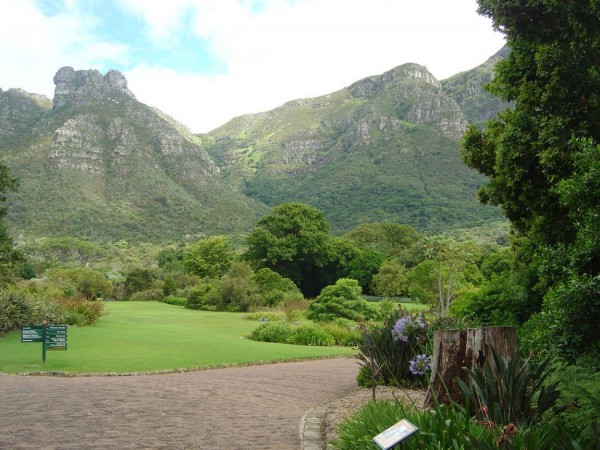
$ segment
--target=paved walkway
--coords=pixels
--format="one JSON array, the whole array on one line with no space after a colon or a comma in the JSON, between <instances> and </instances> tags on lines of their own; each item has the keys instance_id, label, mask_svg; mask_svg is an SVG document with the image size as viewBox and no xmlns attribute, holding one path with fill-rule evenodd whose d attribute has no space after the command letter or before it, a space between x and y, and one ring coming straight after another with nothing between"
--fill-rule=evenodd
<instances>
[{"instance_id":1,"label":"paved walkway","mask_svg":"<svg viewBox=\"0 0 600 450\"><path fill-rule=\"evenodd\" d=\"M0 376L0 449L95 449L183 449L296 450L301 449L300 429L303 418L308 411L341 397L356 389L357 360L349 358L241 367L172 374L113 377L90 377Z\"/></svg>"}]
</instances>

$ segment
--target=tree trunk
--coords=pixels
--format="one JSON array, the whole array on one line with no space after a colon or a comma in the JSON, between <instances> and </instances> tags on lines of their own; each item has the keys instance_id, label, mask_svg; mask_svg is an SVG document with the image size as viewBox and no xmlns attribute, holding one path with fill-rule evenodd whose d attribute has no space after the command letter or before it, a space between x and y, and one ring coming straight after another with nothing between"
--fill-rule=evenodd
<instances>
[{"instance_id":1,"label":"tree trunk","mask_svg":"<svg viewBox=\"0 0 600 450\"><path fill-rule=\"evenodd\" d=\"M468 375L463 368L483 367L488 360L495 374L495 365L493 361L492 349L505 360L513 358L517 353L516 329L512 327L487 327L485 328L435 331L434 337L432 373L428 391L425 401L425 406L433 406L436 402L445 403L452 401L462 402L464 398L458 385L455 381L457 377L468 383Z\"/></svg>"}]
</instances>

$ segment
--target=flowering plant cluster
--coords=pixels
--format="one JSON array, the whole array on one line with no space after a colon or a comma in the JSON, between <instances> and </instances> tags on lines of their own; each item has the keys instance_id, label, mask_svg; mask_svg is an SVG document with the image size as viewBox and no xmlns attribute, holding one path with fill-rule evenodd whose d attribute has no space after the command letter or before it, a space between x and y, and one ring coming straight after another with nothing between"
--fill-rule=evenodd
<instances>
[{"instance_id":1,"label":"flowering plant cluster","mask_svg":"<svg viewBox=\"0 0 600 450\"><path fill-rule=\"evenodd\" d=\"M391 332L394 339L398 341L408 342L410 336L419 336L426 326L424 321L421 316L413 315L407 315L405 316L401 316L393 327Z\"/></svg>"},{"instance_id":2,"label":"flowering plant cluster","mask_svg":"<svg viewBox=\"0 0 600 450\"><path fill-rule=\"evenodd\" d=\"M416 376L422 376L431 371L432 365L431 361L431 357L425 354L419 354L409 361L409 369L412 374Z\"/></svg>"}]
</instances>

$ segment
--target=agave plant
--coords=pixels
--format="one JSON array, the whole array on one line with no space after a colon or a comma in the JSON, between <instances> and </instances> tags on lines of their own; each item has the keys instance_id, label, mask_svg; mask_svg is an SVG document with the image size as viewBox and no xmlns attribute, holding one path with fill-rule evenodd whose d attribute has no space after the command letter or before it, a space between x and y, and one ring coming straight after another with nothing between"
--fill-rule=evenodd
<instances>
[{"instance_id":1,"label":"agave plant","mask_svg":"<svg viewBox=\"0 0 600 450\"><path fill-rule=\"evenodd\" d=\"M468 385L460 379L456 380L465 397L467 408L482 421L501 426L511 424L532 424L540 421L544 413L556 405L560 392L557 388L558 381L544 386L544 381L552 372L552 368L548 367L549 357L536 366L529 360L521 361L516 354L506 361L492 349L493 360L495 367L494 371L490 362L486 361L483 368L478 367L467 370L470 376Z\"/></svg>"}]
</instances>

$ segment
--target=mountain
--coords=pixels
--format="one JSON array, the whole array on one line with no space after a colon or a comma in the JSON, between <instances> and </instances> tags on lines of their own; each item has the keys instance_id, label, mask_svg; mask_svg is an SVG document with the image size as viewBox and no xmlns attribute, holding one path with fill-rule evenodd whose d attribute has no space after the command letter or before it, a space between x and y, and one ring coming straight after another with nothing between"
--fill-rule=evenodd
<instances>
[{"instance_id":1,"label":"mountain","mask_svg":"<svg viewBox=\"0 0 600 450\"><path fill-rule=\"evenodd\" d=\"M271 206L291 200L309 204L323 210L336 231L341 232L362 223L377 221L402 222L428 232L442 232L450 229L488 225L502 220L497 209L479 204L475 193L485 179L464 165L459 158L459 140L469 122L480 123L493 106L477 99L490 95L482 92L482 84L491 78L493 65L489 62L448 82L439 82L424 66L405 64L378 76L368 77L334 93L316 98L292 101L272 111L239 117L202 137L203 147L221 167L224 178L248 195Z\"/></svg>"},{"instance_id":2,"label":"mountain","mask_svg":"<svg viewBox=\"0 0 600 450\"><path fill-rule=\"evenodd\" d=\"M95 70L77 70L63 66L53 78L56 86L53 101L18 89L0 90L0 157L20 180L19 193L9 195L7 221L15 237L29 240L44 236L71 236L101 241L176 241L210 235L248 232L271 205L297 200L321 209L338 234L361 223L380 221L405 223L427 232L441 232L458 228L493 227L503 220L497 208L480 205L475 194L484 179L459 161L459 140L468 123L480 124L505 106L482 91L482 85L491 79L494 61L503 56L499 53L481 66L440 82L423 65L405 64L380 75L364 78L341 90L317 98L293 100L271 111L238 117L207 134L195 135L160 111L137 101L122 73L112 70L103 75Z\"/></svg>"},{"instance_id":3,"label":"mountain","mask_svg":"<svg viewBox=\"0 0 600 450\"><path fill-rule=\"evenodd\" d=\"M67 235L96 240L178 240L216 233L230 233L250 228L259 216L268 211L263 205L230 188L222 179L219 168L198 143L198 139L177 123L159 111L140 103L128 89L126 79L116 70L102 75L97 70L77 71L70 67L62 67L53 79L56 85L52 108L48 100L19 90L0 91L0 155L20 182L19 193L10 195L7 220L17 235L27 239L43 236Z\"/></svg>"},{"instance_id":4,"label":"mountain","mask_svg":"<svg viewBox=\"0 0 600 450\"><path fill-rule=\"evenodd\" d=\"M508 106L503 102L483 89L483 87L491 81L493 76L493 68L497 62L507 57L510 49L506 46L481 65L471 70L456 75L446 80L442 81L442 85L444 92L456 101L460 106L468 121L473 124L480 126L493 118Z\"/></svg>"}]
</instances>

